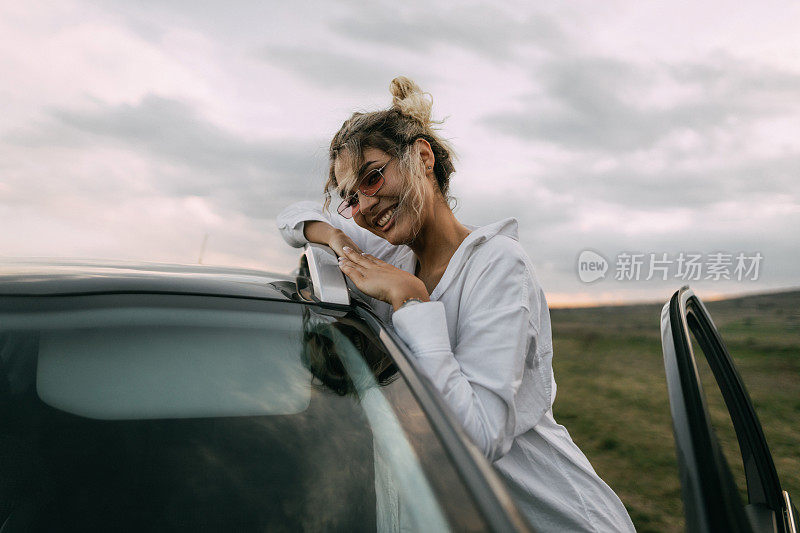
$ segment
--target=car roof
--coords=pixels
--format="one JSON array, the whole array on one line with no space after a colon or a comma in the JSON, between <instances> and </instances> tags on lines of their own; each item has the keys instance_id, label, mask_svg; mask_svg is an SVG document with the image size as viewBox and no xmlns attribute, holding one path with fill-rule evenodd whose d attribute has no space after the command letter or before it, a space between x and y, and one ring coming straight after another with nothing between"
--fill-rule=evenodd
<instances>
[{"instance_id":1,"label":"car roof","mask_svg":"<svg viewBox=\"0 0 800 533\"><path fill-rule=\"evenodd\" d=\"M285 300L292 299L279 288L294 284L295 279L292 275L245 268L208 266L199 264L175 264L75 259L14 259L2 258L0 262L0 295L20 296L25 295L33 296L112 293L152 293L195 294Z\"/></svg>"}]
</instances>

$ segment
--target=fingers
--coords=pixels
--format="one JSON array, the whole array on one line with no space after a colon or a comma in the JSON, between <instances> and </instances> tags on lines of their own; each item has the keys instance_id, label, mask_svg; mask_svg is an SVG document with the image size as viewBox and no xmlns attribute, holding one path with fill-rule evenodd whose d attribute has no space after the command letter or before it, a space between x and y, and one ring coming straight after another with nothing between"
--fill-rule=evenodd
<instances>
[{"instance_id":1,"label":"fingers","mask_svg":"<svg viewBox=\"0 0 800 533\"><path fill-rule=\"evenodd\" d=\"M380 262L377 258L369 254L363 253L359 254L367 261L374 264Z\"/></svg>"},{"instance_id":2,"label":"fingers","mask_svg":"<svg viewBox=\"0 0 800 533\"><path fill-rule=\"evenodd\" d=\"M381 263L383 262L371 255L363 252L358 252L357 250L353 250L348 247L346 247L345 253L347 258L357 263L358 264L366 266Z\"/></svg>"},{"instance_id":3,"label":"fingers","mask_svg":"<svg viewBox=\"0 0 800 533\"><path fill-rule=\"evenodd\" d=\"M339 261L339 266L343 273L344 273L349 277L353 278L354 276L363 277L365 274L363 266L356 263L345 257L340 257L338 263Z\"/></svg>"},{"instance_id":4,"label":"fingers","mask_svg":"<svg viewBox=\"0 0 800 533\"><path fill-rule=\"evenodd\" d=\"M342 243L343 248L344 247L348 247L354 250L359 253L361 253L361 251L359 247L349 236L345 236L345 238Z\"/></svg>"},{"instance_id":5,"label":"fingers","mask_svg":"<svg viewBox=\"0 0 800 533\"><path fill-rule=\"evenodd\" d=\"M363 253L357 252L353 249L347 246L344 246L343 250L345 254L345 258L359 265L364 266L368 265L372 263Z\"/></svg>"}]
</instances>

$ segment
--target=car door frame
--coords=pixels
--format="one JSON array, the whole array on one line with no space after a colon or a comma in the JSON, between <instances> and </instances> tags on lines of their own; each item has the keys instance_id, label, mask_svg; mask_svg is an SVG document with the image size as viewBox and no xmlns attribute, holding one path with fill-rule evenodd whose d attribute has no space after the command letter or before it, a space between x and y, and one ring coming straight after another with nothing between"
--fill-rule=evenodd
<instances>
[{"instance_id":1,"label":"car door frame","mask_svg":"<svg viewBox=\"0 0 800 533\"><path fill-rule=\"evenodd\" d=\"M662 309L661 320L662 345L668 390L682 489L687 531L752 531L763 527L780 532L796 532L796 512L787 493L783 491L760 423L746 388L726 347L704 304L687 285L675 293ZM746 477L749 503L745 509L712 426L691 343L690 333L694 335L707 360L727 406L739 443Z\"/></svg>"}]
</instances>

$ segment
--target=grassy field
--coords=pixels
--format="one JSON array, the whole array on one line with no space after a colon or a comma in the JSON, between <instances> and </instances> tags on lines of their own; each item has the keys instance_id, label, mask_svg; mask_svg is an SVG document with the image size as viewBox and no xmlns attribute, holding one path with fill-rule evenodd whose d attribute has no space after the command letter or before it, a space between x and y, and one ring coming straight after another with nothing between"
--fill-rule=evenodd
<instances>
[{"instance_id":1,"label":"grassy field","mask_svg":"<svg viewBox=\"0 0 800 533\"><path fill-rule=\"evenodd\" d=\"M556 419L568 428L574 440L587 455L602 478L611 485L626 505L639 532L683 531L683 513L661 347L659 323L661 304L578 309L555 309L551 311L555 353L554 362L558 391L554 408ZM764 429L782 485L796 500L800 498L800 329L800 290L706 303L713 319L720 331L750 393ZM726 412L721 397L709 388L711 384L704 375L712 418L734 474L743 486L743 476L734 433L726 419Z\"/></svg>"}]
</instances>

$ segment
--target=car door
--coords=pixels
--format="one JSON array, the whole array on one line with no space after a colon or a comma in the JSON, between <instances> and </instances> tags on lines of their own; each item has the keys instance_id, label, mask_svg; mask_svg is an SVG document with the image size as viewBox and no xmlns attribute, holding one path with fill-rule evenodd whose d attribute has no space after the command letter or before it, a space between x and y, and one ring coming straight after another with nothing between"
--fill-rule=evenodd
<instances>
[{"instance_id":1,"label":"car door","mask_svg":"<svg viewBox=\"0 0 800 533\"><path fill-rule=\"evenodd\" d=\"M797 513L787 493L783 491L763 431L748 393L728 351L707 310L699 298L686 286L677 291L663 308L661 318L662 346L681 482L687 532L725 531L762 531L794 533L798 530ZM719 388L738 442L746 485L747 504L743 502L709 415L706 395L712 391L704 390L700 371L706 364L713 376L712 384ZM699 350L693 349L693 339Z\"/></svg>"}]
</instances>

